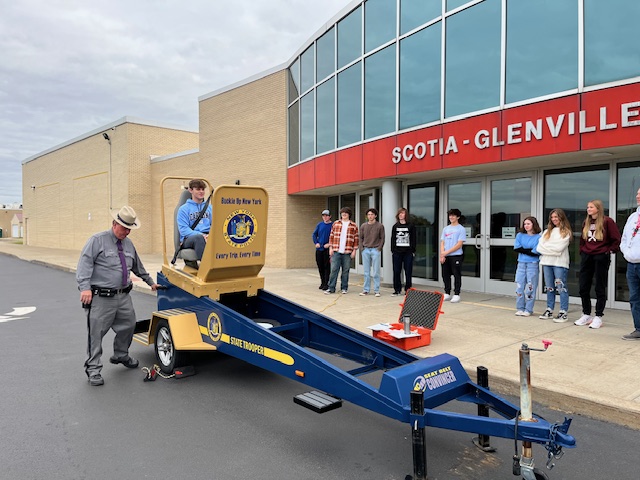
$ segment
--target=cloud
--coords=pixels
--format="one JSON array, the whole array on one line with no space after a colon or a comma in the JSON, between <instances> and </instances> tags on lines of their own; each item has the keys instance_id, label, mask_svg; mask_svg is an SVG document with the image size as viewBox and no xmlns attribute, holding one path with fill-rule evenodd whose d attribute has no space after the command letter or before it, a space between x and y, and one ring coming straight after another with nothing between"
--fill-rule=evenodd
<instances>
[{"instance_id":1,"label":"cloud","mask_svg":"<svg viewBox=\"0 0 640 480\"><path fill-rule=\"evenodd\" d=\"M223 2L207 0L113 0L106 2L79 0L22 0L18 2L4 2L0 23L0 51L4 52L0 66L0 172L0 203L21 202L21 162L26 158L125 116L198 129L198 97L285 62L321 27L352 0L247 0L239 2Z\"/></svg>"}]
</instances>

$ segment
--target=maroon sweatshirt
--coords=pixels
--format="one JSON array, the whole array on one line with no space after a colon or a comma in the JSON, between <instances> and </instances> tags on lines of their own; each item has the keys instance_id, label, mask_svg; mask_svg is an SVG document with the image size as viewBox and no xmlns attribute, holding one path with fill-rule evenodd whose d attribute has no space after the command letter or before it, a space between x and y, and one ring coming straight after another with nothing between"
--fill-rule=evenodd
<instances>
[{"instance_id":1,"label":"maroon sweatshirt","mask_svg":"<svg viewBox=\"0 0 640 480\"><path fill-rule=\"evenodd\" d=\"M580 240L580 252L591 255L615 253L619 251L621 235L615 222L610 217L606 216L604 218L604 225L603 240L596 240L594 236L595 232L595 220L590 217L591 225L591 229L586 240L581 235Z\"/></svg>"}]
</instances>

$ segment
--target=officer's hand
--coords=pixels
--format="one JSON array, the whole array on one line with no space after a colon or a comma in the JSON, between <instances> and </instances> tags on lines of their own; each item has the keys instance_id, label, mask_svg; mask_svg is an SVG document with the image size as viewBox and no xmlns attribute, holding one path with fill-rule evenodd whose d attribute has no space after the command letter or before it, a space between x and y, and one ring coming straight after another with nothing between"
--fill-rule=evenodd
<instances>
[{"instance_id":1,"label":"officer's hand","mask_svg":"<svg viewBox=\"0 0 640 480\"><path fill-rule=\"evenodd\" d=\"M91 290L84 290L86 291L81 291L80 296L81 303L87 305L91 303L92 299L92 294Z\"/></svg>"}]
</instances>

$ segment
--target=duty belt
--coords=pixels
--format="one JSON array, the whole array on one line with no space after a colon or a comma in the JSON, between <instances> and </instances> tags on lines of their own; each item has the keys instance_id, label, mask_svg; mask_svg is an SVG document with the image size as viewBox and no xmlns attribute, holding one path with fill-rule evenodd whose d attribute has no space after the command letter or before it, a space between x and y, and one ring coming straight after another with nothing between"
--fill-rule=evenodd
<instances>
[{"instance_id":1,"label":"duty belt","mask_svg":"<svg viewBox=\"0 0 640 480\"><path fill-rule=\"evenodd\" d=\"M92 294L102 297L112 297L118 294L127 294L133 289L133 284L129 284L128 286L120 289L112 288L106 288L94 286L91 287Z\"/></svg>"}]
</instances>

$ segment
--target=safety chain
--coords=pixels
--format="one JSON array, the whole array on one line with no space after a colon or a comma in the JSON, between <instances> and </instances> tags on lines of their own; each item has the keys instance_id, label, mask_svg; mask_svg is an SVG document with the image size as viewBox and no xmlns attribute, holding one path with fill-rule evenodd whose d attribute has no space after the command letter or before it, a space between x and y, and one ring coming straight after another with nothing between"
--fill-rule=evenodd
<instances>
[{"instance_id":1,"label":"safety chain","mask_svg":"<svg viewBox=\"0 0 640 480\"><path fill-rule=\"evenodd\" d=\"M557 432L559 428L559 424L555 423L550 426L549 438L549 442L544 445L545 448L548 452L548 460L546 464L547 469L551 470L555 465L553 462L554 459L560 459L564 454L562 447L557 444L556 441Z\"/></svg>"},{"instance_id":2,"label":"safety chain","mask_svg":"<svg viewBox=\"0 0 640 480\"><path fill-rule=\"evenodd\" d=\"M157 364L154 364L153 367L142 367L141 369L145 375L143 381L147 382L150 381L155 381L159 375L161 378L169 379L175 377L175 373L169 375L163 374L160 368Z\"/></svg>"}]
</instances>

